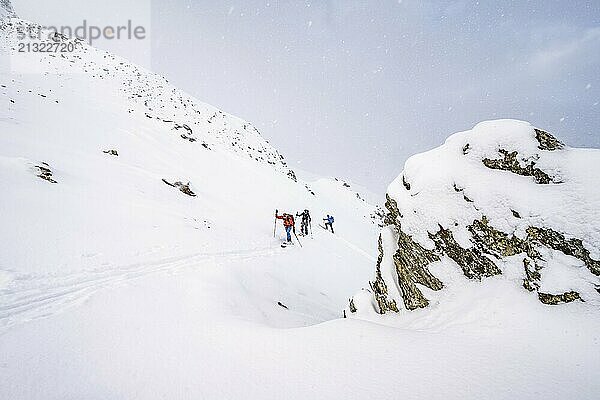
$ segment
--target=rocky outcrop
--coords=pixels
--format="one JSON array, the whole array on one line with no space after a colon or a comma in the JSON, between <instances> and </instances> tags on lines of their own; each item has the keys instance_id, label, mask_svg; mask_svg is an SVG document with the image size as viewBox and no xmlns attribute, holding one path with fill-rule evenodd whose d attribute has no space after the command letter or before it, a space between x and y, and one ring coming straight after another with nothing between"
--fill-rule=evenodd
<instances>
[{"instance_id":1,"label":"rocky outcrop","mask_svg":"<svg viewBox=\"0 0 600 400\"><path fill-rule=\"evenodd\" d=\"M582 240L576 238L566 239L564 235L551 229L534 227L527 228L528 239L533 243L537 243L561 252L567 255L572 256L584 262L589 271L595 275L600 276L600 261L592 259L590 256L590 252L583 246Z\"/></svg>"},{"instance_id":2,"label":"rocky outcrop","mask_svg":"<svg viewBox=\"0 0 600 400\"><path fill-rule=\"evenodd\" d=\"M376 277L374 281L369 283L374 295L374 297L380 310L384 313L388 311L393 311L398 312L398 309L395 300L388 299L388 289L381 273L381 264L384 256L382 244L382 238L380 234L378 244L379 253L376 266ZM351 308L351 312L356 312L356 308L355 308L352 300L350 300Z\"/></svg>"},{"instance_id":3,"label":"rocky outcrop","mask_svg":"<svg viewBox=\"0 0 600 400\"><path fill-rule=\"evenodd\" d=\"M534 128L536 139L539 143L538 149L551 151L564 149L565 145L550 134L540 129Z\"/></svg>"},{"instance_id":4,"label":"rocky outcrop","mask_svg":"<svg viewBox=\"0 0 600 400\"><path fill-rule=\"evenodd\" d=\"M117 150L111 149L109 150L102 151L104 152L102 153L109 155L118 157L118 155L119 155Z\"/></svg>"},{"instance_id":5,"label":"rocky outcrop","mask_svg":"<svg viewBox=\"0 0 600 400\"><path fill-rule=\"evenodd\" d=\"M404 172L391 186L386 198L384 224L385 241L380 235L378 245L379 252L373 281L369 283L372 296L371 305L359 304L358 297L351 299L350 313L354 313L364 308L372 309L381 314L401 311L400 303L406 311L427 307L430 303L423 290L437 292L445 289L445 284L430 269L435 263L436 269L453 264L460 267L465 278L482 282L493 276L501 276L505 268L512 268L521 276L524 293L535 292L540 302L549 305L589 300L590 296L599 298L600 249L588 247L600 237L597 219L586 217L580 207L583 203L588 210L597 209L593 203L598 197L583 196L590 191L581 190L582 178L575 176L555 188L553 195L564 195L565 200L577 198L580 208L570 208L569 204L542 195L550 183L561 183L553 177L556 171L569 171L570 175L580 173L571 166L564 168L560 163L577 150L568 148L551 134L520 122L513 121L499 124L506 132L494 125L492 134L470 132L451 137L436 153L419 155L408 161ZM555 289L557 278L551 279L552 285L546 283L548 276L557 268L578 268L560 264L566 255L589 273L582 282L557 282L563 291ZM529 190L538 202L527 203L535 209L528 209L517 202L527 198L519 190ZM571 213L573 220L592 226L563 222ZM426 170L434 166L443 178ZM548 172L537 166L538 161L552 171ZM502 154L503 158L494 158L493 153ZM513 172L499 175L498 170ZM516 149L506 145L514 142ZM464 157L457 161L453 157ZM583 287L581 294L577 287ZM597 159L600 166L600 153Z\"/></svg>"},{"instance_id":6,"label":"rocky outcrop","mask_svg":"<svg viewBox=\"0 0 600 400\"><path fill-rule=\"evenodd\" d=\"M38 177L44 180L53 184L56 184L57 182L53 177L53 173L48 164L42 161L41 165L36 165L35 167L38 171L37 177Z\"/></svg>"},{"instance_id":7,"label":"rocky outcrop","mask_svg":"<svg viewBox=\"0 0 600 400\"><path fill-rule=\"evenodd\" d=\"M499 159L489 159L487 158L483 159L483 163L487 168L508 171L520 175L533 177L538 184L548 184L554 182L552 178L546 173L540 169L535 167L535 161L531 161L523 166L517 159L518 151L509 152L500 148L499 153L504 157Z\"/></svg>"},{"instance_id":8,"label":"rocky outcrop","mask_svg":"<svg viewBox=\"0 0 600 400\"><path fill-rule=\"evenodd\" d=\"M170 186L178 189L184 194L191 197L196 197L196 194L191 190L190 186L190 182L185 183L185 184L180 181L177 181L173 183L171 183L165 179L161 180L166 184Z\"/></svg>"},{"instance_id":9,"label":"rocky outcrop","mask_svg":"<svg viewBox=\"0 0 600 400\"><path fill-rule=\"evenodd\" d=\"M295 173L294 171L290 169L287 173L288 178L294 181L295 182L297 182L297 178Z\"/></svg>"},{"instance_id":10,"label":"rocky outcrop","mask_svg":"<svg viewBox=\"0 0 600 400\"><path fill-rule=\"evenodd\" d=\"M562 303L568 303L577 300L581 300L579 293L574 291L570 291L565 293L557 295L548 294L544 293L538 293L538 297L541 302L548 305L556 305Z\"/></svg>"}]
</instances>

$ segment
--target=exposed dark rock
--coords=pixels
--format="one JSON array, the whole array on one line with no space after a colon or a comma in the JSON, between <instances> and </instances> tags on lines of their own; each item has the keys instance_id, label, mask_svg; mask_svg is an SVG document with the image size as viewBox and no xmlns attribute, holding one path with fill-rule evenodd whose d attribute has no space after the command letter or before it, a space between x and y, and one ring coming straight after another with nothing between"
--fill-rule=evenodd
<instances>
[{"instance_id":1,"label":"exposed dark rock","mask_svg":"<svg viewBox=\"0 0 600 400\"><path fill-rule=\"evenodd\" d=\"M588 250L583 245L582 241L576 238L566 239L564 235L553 230L544 228L531 227L527 229L528 239L531 242L538 243L547 247L560 251L565 254L577 258L585 263L586 267L595 275L600 276L600 262L591 258Z\"/></svg>"},{"instance_id":2,"label":"exposed dark rock","mask_svg":"<svg viewBox=\"0 0 600 400\"><path fill-rule=\"evenodd\" d=\"M297 182L297 179L296 175L294 171L290 169L287 174L288 177L295 182Z\"/></svg>"},{"instance_id":3,"label":"exposed dark rock","mask_svg":"<svg viewBox=\"0 0 600 400\"><path fill-rule=\"evenodd\" d=\"M538 290L540 286L539 282L541 279L541 275L539 271L541 268L537 263L533 263L533 268L532 263L530 259L526 258L523 261L525 274L526 276L523 282L523 287L531 292Z\"/></svg>"},{"instance_id":4,"label":"exposed dark rock","mask_svg":"<svg viewBox=\"0 0 600 400\"><path fill-rule=\"evenodd\" d=\"M172 187L177 188L183 193L191 197L196 197L196 195L190 188L190 182L189 182L185 184L179 181L172 183L168 182L167 180L163 178L162 181L166 184Z\"/></svg>"},{"instance_id":5,"label":"exposed dark rock","mask_svg":"<svg viewBox=\"0 0 600 400\"><path fill-rule=\"evenodd\" d=\"M463 188L459 188L455 182L453 185L454 190L459 193L463 193L463 199L468 202L471 203L473 203L473 201L464 194L464 190Z\"/></svg>"},{"instance_id":6,"label":"exposed dark rock","mask_svg":"<svg viewBox=\"0 0 600 400\"><path fill-rule=\"evenodd\" d=\"M388 294L387 286L381 275L381 264L384 255L383 251L382 238L380 234L378 242L379 255L378 256L376 268L376 278L373 282L369 282L371 288L374 294L375 299L378 305L378 310L380 314L384 314L388 311L399 312L395 300L387 298Z\"/></svg>"},{"instance_id":7,"label":"exposed dark rock","mask_svg":"<svg viewBox=\"0 0 600 400\"><path fill-rule=\"evenodd\" d=\"M522 240L515 236L504 233L495 229L490 226L485 216L479 221L477 220L467 227L472 236L473 242L481 251L499 258L506 257L518 254L525 253L532 259L540 258L540 254L528 240Z\"/></svg>"},{"instance_id":8,"label":"exposed dark rock","mask_svg":"<svg viewBox=\"0 0 600 400\"><path fill-rule=\"evenodd\" d=\"M411 310L426 307L429 303L416 284L420 284L434 290L440 290L443 286L442 282L430 273L427 266L434 261L439 261L439 257L432 251L426 249L414 241L400 229L398 229L398 223L399 213L396 201L387 196L386 206L389 211L384 220L385 225L393 225L394 230L398 237L398 248L393 256L398 282L405 307ZM381 313L391 310L397 312L397 306L395 301L387 299L387 288L381 274L380 266L383 259L383 251L382 240L380 235L379 246L379 255L377 265L376 279L371 285Z\"/></svg>"},{"instance_id":9,"label":"exposed dark rock","mask_svg":"<svg viewBox=\"0 0 600 400\"><path fill-rule=\"evenodd\" d=\"M281 302L276 303L281 307L287 309L289 308L284 304Z\"/></svg>"},{"instance_id":10,"label":"exposed dark rock","mask_svg":"<svg viewBox=\"0 0 600 400\"><path fill-rule=\"evenodd\" d=\"M181 134L180 137L193 143L198 139L192 137L193 133L193 130L186 124L181 124L175 123L173 129L177 131L181 129L185 130L185 133Z\"/></svg>"},{"instance_id":11,"label":"exposed dark rock","mask_svg":"<svg viewBox=\"0 0 600 400\"><path fill-rule=\"evenodd\" d=\"M180 137L186 140L187 140L192 143L195 142L196 142L197 139L186 135L185 134L181 134L183 135L180 135Z\"/></svg>"},{"instance_id":12,"label":"exposed dark rock","mask_svg":"<svg viewBox=\"0 0 600 400\"><path fill-rule=\"evenodd\" d=\"M403 185L406 189L406 190L410 191L411 187L411 186L406 180L404 175L402 178L402 181Z\"/></svg>"},{"instance_id":13,"label":"exposed dark rock","mask_svg":"<svg viewBox=\"0 0 600 400\"><path fill-rule=\"evenodd\" d=\"M384 225L396 225L399 218L403 218L402 217L398 210L397 202L393 199L386 193L386 201L385 206L388 211L384 219Z\"/></svg>"},{"instance_id":14,"label":"exposed dark rock","mask_svg":"<svg viewBox=\"0 0 600 400\"><path fill-rule=\"evenodd\" d=\"M197 195L190 189L189 185L189 181L187 184L184 184L180 182L176 182L174 186L178 186L180 191L185 194L192 197L194 197Z\"/></svg>"},{"instance_id":15,"label":"exposed dark rock","mask_svg":"<svg viewBox=\"0 0 600 400\"><path fill-rule=\"evenodd\" d=\"M349 299L349 308L352 313L354 313L358 310L357 309L354 303L353 299Z\"/></svg>"},{"instance_id":16,"label":"exposed dark rock","mask_svg":"<svg viewBox=\"0 0 600 400\"><path fill-rule=\"evenodd\" d=\"M175 185L169 182L165 179L163 177L162 181L166 184L172 187L176 187Z\"/></svg>"},{"instance_id":17,"label":"exposed dark rock","mask_svg":"<svg viewBox=\"0 0 600 400\"><path fill-rule=\"evenodd\" d=\"M371 219L380 227L383 228L386 215L385 211L380 207L382 206L377 205L374 212L370 215Z\"/></svg>"},{"instance_id":18,"label":"exposed dark rock","mask_svg":"<svg viewBox=\"0 0 600 400\"><path fill-rule=\"evenodd\" d=\"M457 243L451 231L440 226L440 230L435 234L429 234L429 237L433 240L436 245L437 250L445 254L458 264L462 268L463 272L468 278L481 280L484 277L489 277L501 274L500 270L489 258L485 256L479 248L475 246L469 249L463 248Z\"/></svg>"},{"instance_id":19,"label":"exposed dark rock","mask_svg":"<svg viewBox=\"0 0 600 400\"><path fill-rule=\"evenodd\" d=\"M538 292L538 297L541 302L548 305L556 305L562 303L567 303L572 302L576 300L581 300L579 293L572 291L571 291L556 295Z\"/></svg>"},{"instance_id":20,"label":"exposed dark rock","mask_svg":"<svg viewBox=\"0 0 600 400\"><path fill-rule=\"evenodd\" d=\"M44 165L37 165L34 167L38 168L39 172L37 176L38 177L49 182L53 184L57 184L57 181L53 179L53 174L47 163L41 163Z\"/></svg>"},{"instance_id":21,"label":"exposed dark rock","mask_svg":"<svg viewBox=\"0 0 600 400\"><path fill-rule=\"evenodd\" d=\"M114 156L118 156L118 154L117 150L111 150L113 149L109 150L103 151L103 153Z\"/></svg>"},{"instance_id":22,"label":"exposed dark rock","mask_svg":"<svg viewBox=\"0 0 600 400\"><path fill-rule=\"evenodd\" d=\"M416 285L417 283L427 287L433 290L439 290L443 288L443 283L429 272L428 265L433 262L439 261L439 257L433 252L424 248L403 232L399 230L398 235L398 249L393 256L394 262L398 276L398 281L402 294L405 307L410 310L426 307L429 303L420 290Z\"/></svg>"},{"instance_id":23,"label":"exposed dark rock","mask_svg":"<svg viewBox=\"0 0 600 400\"><path fill-rule=\"evenodd\" d=\"M398 249L393 257L398 278L398 282L405 307L410 310L426 307L429 302L415 284L421 284L433 290L440 290L444 285L428 269L428 265L439 260L439 254L445 254L459 265L466 277L474 280L501 274L501 270L496 265L487 255L499 259L520 254L524 255L523 263L525 275L522 287L532 292L539 291L542 265L544 261L537 247L543 246L557 250L582 260L591 272L598 275L600 270L600 263L590 257L589 252L578 239L567 239L561 234L552 230L533 227L529 228L525 240L492 228L485 217L473 222L468 228L472 238L473 247L468 249L462 248L455 240L451 231L441 227L437 233L428 235L436 245L436 251L426 250L398 228L400 224L394 224L398 234ZM371 285L375 299L379 306L380 312L394 311L395 303L389 304L387 288L380 271L380 265L383 258L383 250L380 239L379 247L380 253L377 264L375 281ZM546 304L558 304L578 300L580 295L572 291L558 295L538 293L540 301ZM389 212L386 219L394 219L398 214L394 199L389 198L387 204Z\"/></svg>"},{"instance_id":24,"label":"exposed dark rock","mask_svg":"<svg viewBox=\"0 0 600 400\"><path fill-rule=\"evenodd\" d=\"M483 164L490 169L502 170L511 172L523 176L529 176L534 177L535 181L539 184L560 183L558 182L554 182L550 176L540 169L535 167L535 161L531 161L523 167L517 159L518 153L517 151L509 152L501 148L498 152L504 156L500 159L489 159L487 158L483 159Z\"/></svg>"},{"instance_id":25,"label":"exposed dark rock","mask_svg":"<svg viewBox=\"0 0 600 400\"><path fill-rule=\"evenodd\" d=\"M563 149L564 148L564 144L550 134L542 130L536 128L535 130L536 138L539 143L538 149L551 151Z\"/></svg>"}]
</instances>

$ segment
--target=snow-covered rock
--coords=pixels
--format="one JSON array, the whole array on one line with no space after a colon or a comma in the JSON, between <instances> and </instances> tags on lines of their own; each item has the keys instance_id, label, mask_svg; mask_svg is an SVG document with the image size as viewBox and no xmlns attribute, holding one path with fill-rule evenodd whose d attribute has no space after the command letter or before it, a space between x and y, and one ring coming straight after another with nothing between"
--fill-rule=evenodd
<instances>
[{"instance_id":1,"label":"snow-covered rock","mask_svg":"<svg viewBox=\"0 0 600 400\"><path fill-rule=\"evenodd\" d=\"M600 150L569 148L550 134L521 121L498 120L480 123L471 130L451 135L441 147L412 157L407 161L403 173L388 187L386 224L379 238L379 256L374 280L370 283L371 295L366 302L364 292L350 301L350 311L355 312L361 308L381 313L427 307L432 300L441 301L439 292L445 291L444 269L459 269L467 279L485 282L488 278L501 275L511 280L524 291L535 293L542 303L549 304L583 301L593 305L600 305L600 193Z\"/></svg>"},{"instance_id":2,"label":"snow-covered rock","mask_svg":"<svg viewBox=\"0 0 600 400\"><path fill-rule=\"evenodd\" d=\"M12 18L16 17L16 15L13 8L10 0L0 0L0 20L7 18Z\"/></svg>"}]
</instances>

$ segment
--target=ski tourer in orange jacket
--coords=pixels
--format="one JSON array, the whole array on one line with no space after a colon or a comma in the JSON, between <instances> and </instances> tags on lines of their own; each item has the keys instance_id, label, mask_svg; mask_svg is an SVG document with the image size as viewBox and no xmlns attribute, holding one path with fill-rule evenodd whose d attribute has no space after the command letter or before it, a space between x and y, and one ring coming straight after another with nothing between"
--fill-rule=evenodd
<instances>
[{"instance_id":1,"label":"ski tourer in orange jacket","mask_svg":"<svg viewBox=\"0 0 600 400\"><path fill-rule=\"evenodd\" d=\"M282 216L276 215L277 220L278 219L282 219L285 227L291 226L290 227L296 226L295 225L294 217L290 214L285 214L281 215Z\"/></svg>"},{"instance_id":2,"label":"ski tourer in orange jacket","mask_svg":"<svg viewBox=\"0 0 600 400\"><path fill-rule=\"evenodd\" d=\"M291 234L292 230L296 231L295 230L294 225L295 225L293 216L290 214L285 213L281 216L278 215L277 210L275 216L278 219L282 219L285 227L286 235L287 242L291 244L292 243Z\"/></svg>"}]
</instances>

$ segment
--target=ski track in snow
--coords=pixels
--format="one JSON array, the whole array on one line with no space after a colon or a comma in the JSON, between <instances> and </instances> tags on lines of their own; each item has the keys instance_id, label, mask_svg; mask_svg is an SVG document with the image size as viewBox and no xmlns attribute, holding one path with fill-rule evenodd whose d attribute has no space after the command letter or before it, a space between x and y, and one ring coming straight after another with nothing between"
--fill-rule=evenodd
<instances>
[{"instance_id":1,"label":"ski track in snow","mask_svg":"<svg viewBox=\"0 0 600 400\"><path fill-rule=\"evenodd\" d=\"M95 272L81 272L73 273L62 276L39 276L32 279L28 276L17 277L8 287L0 290L0 336L12 327L23 323L57 314L71 306L86 300L92 294L111 285L119 284L154 273L174 271L185 268L194 267L200 264L225 258L239 260L257 258L273 255L278 249L274 247L266 247L258 249L226 252L201 253L178 257L164 259L159 261L147 263L139 263Z\"/></svg>"}]
</instances>

